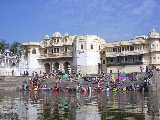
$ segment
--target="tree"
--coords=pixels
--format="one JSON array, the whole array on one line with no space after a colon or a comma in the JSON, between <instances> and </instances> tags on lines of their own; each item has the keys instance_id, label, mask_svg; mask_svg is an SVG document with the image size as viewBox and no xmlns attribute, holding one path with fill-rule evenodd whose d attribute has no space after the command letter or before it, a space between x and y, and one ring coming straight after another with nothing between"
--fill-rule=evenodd
<instances>
[{"instance_id":1,"label":"tree","mask_svg":"<svg viewBox=\"0 0 160 120\"><path fill-rule=\"evenodd\" d=\"M9 48L9 43L6 43L6 40L2 39L0 39L0 52L2 55L5 51L5 50Z\"/></svg>"},{"instance_id":2,"label":"tree","mask_svg":"<svg viewBox=\"0 0 160 120\"><path fill-rule=\"evenodd\" d=\"M19 52L21 48L20 49L21 45L20 43L15 41L10 47L11 56L12 54L13 56L18 55L19 57Z\"/></svg>"},{"instance_id":3,"label":"tree","mask_svg":"<svg viewBox=\"0 0 160 120\"><path fill-rule=\"evenodd\" d=\"M30 49L27 45L23 45L22 44L21 49L25 57L28 57L29 52L30 54Z\"/></svg>"}]
</instances>

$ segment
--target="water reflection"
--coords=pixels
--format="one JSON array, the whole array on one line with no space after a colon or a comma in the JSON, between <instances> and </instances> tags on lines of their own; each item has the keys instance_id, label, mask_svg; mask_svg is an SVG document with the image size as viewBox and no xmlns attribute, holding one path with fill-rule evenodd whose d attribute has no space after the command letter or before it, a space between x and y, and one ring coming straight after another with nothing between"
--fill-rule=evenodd
<instances>
[{"instance_id":1,"label":"water reflection","mask_svg":"<svg viewBox=\"0 0 160 120\"><path fill-rule=\"evenodd\" d=\"M6 119L6 120L10 119L31 120L41 120L52 119L56 120L60 119L71 120L109 120L141 120L160 119L159 115L159 111L160 105L159 106L160 98L158 92L143 93L139 92L94 92L90 93L72 92L63 92L41 91L0 91L1 96L0 97L0 119Z\"/></svg>"}]
</instances>

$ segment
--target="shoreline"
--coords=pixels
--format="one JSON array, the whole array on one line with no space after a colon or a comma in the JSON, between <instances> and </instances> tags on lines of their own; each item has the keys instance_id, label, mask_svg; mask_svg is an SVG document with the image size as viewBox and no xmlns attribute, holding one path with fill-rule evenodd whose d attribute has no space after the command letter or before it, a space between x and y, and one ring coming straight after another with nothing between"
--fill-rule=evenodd
<instances>
[{"instance_id":1,"label":"shoreline","mask_svg":"<svg viewBox=\"0 0 160 120\"><path fill-rule=\"evenodd\" d=\"M30 78L35 78L35 76L7 76L6 75L5 80L1 80L0 86L0 90L17 90L17 86L24 85L24 81L30 82L29 81ZM98 87L98 83L95 82L97 81L86 81L83 79L81 79L85 76L81 77L78 80L74 80L74 82L72 82L68 79L70 78L64 79L62 79L62 83L58 83L58 87L60 87L64 89L67 87L70 88L72 88L78 85L79 83L80 85L81 86L86 89L90 86L93 88L97 88ZM139 79L138 81L132 80L125 80L123 84L120 84L117 80L118 77L116 75L115 80L116 80L115 84L116 84L118 89L122 89L129 86L137 84L142 85L143 85L144 81L144 78L146 73L141 73L140 71L138 78ZM55 76L50 77L52 78L48 78L44 80L43 79L42 85L44 85L46 84L48 88L54 88L56 85L56 81L58 81L58 79L55 79ZM105 79L104 78L102 82L101 80L100 86L105 89L106 89L106 86L109 86L111 90L111 84L113 83L110 83L110 85L106 85L106 82L110 82L112 80L107 76L104 77L108 79L107 80L107 81L105 81ZM112 74L118 75L118 73L114 73ZM99 76L98 74L95 76ZM126 74L128 73L123 73Z\"/></svg>"}]
</instances>

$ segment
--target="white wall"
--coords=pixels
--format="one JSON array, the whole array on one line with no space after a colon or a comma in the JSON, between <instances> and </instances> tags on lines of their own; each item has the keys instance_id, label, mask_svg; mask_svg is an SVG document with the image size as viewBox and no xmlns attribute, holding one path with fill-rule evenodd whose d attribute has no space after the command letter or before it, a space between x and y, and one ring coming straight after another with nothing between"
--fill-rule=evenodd
<instances>
[{"instance_id":1,"label":"white wall","mask_svg":"<svg viewBox=\"0 0 160 120\"><path fill-rule=\"evenodd\" d=\"M40 57L34 56L30 56L29 58L28 56L29 66L28 64L29 68L29 70L28 71L30 76L34 70L35 71L39 73L41 65L40 64L38 61L38 58Z\"/></svg>"},{"instance_id":2,"label":"white wall","mask_svg":"<svg viewBox=\"0 0 160 120\"><path fill-rule=\"evenodd\" d=\"M139 70L140 66L141 65L126 65L124 66L113 66L107 67L107 73L110 73L110 70L112 70L112 73L117 73L119 69L119 72L124 73L138 72L140 72L140 68ZM145 72L145 66L143 66L144 68L143 72Z\"/></svg>"}]
</instances>

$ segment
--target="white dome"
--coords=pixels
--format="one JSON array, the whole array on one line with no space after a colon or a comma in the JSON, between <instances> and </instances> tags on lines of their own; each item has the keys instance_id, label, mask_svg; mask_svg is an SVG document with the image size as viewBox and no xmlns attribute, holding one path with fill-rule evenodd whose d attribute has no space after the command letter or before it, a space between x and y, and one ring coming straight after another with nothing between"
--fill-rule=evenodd
<instances>
[{"instance_id":1,"label":"white dome","mask_svg":"<svg viewBox=\"0 0 160 120\"><path fill-rule=\"evenodd\" d=\"M49 39L49 36L47 35L46 34L45 39Z\"/></svg>"},{"instance_id":2,"label":"white dome","mask_svg":"<svg viewBox=\"0 0 160 120\"><path fill-rule=\"evenodd\" d=\"M59 32L55 32L52 36L53 37L62 37L60 33Z\"/></svg>"},{"instance_id":3,"label":"white dome","mask_svg":"<svg viewBox=\"0 0 160 120\"><path fill-rule=\"evenodd\" d=\"M65 36L68 36L68 33L66 31Z\"/></svg>"},{"instance_id":4,"label":"white dome","mask_svg":"<svg viewBox=\"0 0 160 120\"><path fill-rule=\"evenodd\" d=\"M159 38L160 37L159 33L155 30L153 29L150 33L149 31L148 37L151 38Z\"/></svg>"}]
</instances>

